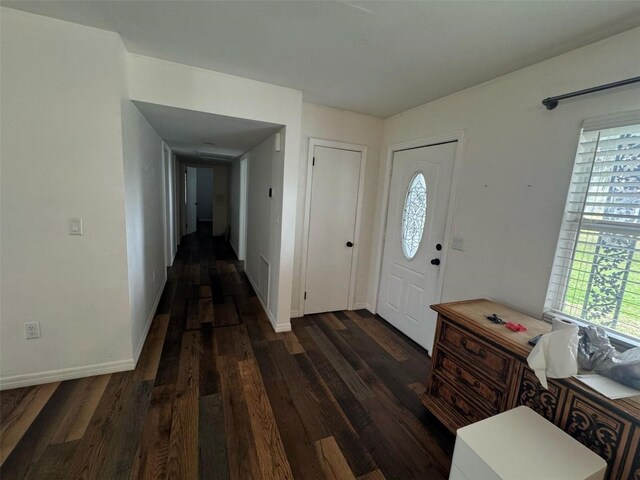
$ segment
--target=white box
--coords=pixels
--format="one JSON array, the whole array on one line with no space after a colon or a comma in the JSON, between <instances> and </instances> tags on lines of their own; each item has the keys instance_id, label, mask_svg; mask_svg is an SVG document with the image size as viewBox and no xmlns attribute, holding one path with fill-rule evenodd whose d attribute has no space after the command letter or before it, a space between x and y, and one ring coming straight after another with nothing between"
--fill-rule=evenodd
<instances>
[{"instance_id":1,"label":"white box","mask_svg":"<svg viewBox=\"0 0 640 480\"><path fill-rule=\"evenodd\" d=\"M527 407L521 406L458 430L449 480L603 480L607 466L606 461L557 427Z\"/></svg>"}]
</instances>

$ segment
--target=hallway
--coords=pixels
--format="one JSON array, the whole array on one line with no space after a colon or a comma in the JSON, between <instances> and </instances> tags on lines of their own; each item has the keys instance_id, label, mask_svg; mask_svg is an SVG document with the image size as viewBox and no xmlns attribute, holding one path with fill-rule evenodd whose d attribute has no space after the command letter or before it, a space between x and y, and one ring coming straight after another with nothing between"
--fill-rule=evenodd
<instances>
[{"instance_id":1,"label":"hallway","mask_svg":"<svg viewBox=\"0 0 640 480\"><path fill-rule=\"evenodd\" d=\"M2 392L2 464L0 475L4 479L98 478L102 479L147 478L284 479L359 478L374 479L447 478L454 438L421 406L415 392L421 390L427 374L428 357L409 340L366 311L325 313L292 320L293 331L276 335L231 248L200 225L199 231L183 239L136 370Z\"/></svg>"}]
</instances>

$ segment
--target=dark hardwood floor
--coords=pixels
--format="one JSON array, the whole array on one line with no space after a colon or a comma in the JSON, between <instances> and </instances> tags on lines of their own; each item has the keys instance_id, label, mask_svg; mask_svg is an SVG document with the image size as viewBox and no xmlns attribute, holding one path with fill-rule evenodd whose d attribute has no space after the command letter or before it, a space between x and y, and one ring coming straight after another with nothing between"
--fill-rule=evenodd
<instances>
[{"instance_id":1,"label":"dark hardwood floor","mask_svg":"<svg viewBox=\"0 0 640 480\"><path fill-rule=\"evenodd\" d=\"M126 479L130 478L217 479L442 479L448 476L454 437L423 408L415 395L424 388L429 359L421 348L365 310L314 315L292 320L293 332L275 334L244 273L229 247L202 228L182 242L136 370L1 392L0 478L4 479Z\"/></svg>"}]
</instances>

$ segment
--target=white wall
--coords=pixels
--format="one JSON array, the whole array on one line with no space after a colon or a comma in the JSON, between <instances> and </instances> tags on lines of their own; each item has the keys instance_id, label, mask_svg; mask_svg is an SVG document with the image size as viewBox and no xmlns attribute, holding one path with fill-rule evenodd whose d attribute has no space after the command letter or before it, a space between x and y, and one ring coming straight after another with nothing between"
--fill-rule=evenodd
<instances>
[{"instance_id":1,"label":"white wall","mask_svg":"<svg viewBox=\"0 0 640 480\"><path fill-rule=\"evenodd\" d=\"M213 191L213 170L210 168L203 168L199 167L197 170L197 214L198 220L205 221L211 221L213 217L213 204L214 200Z\"/></svg>"},{"instance_id":2,"label":"white wall","mask_svg":"<svg viewBox=\"0 0 640 480\"><path fill-rule=\"evenodd\" d=\"M88 374L94 369L119 370L133 367L127 272L120 86L122 44L116 34L1 7L1 111L1 223L0 374L2 387ZM84 236L67 235L67 217L83 217ZM25 340L23 322L40 321L41 339Z\"/></svg>"},{"instance_id":3,"label":"white wall","mask_svg":"<svg viewBox=\"0 0 640 480\"><path fill-rule=\"evenodd\" d=\"M400 142L466 130L467 140L463 155L461 177L453 226L454 234L464 239L465 252L451 250L445 272L443 301L485 297L507 303L537 317L542 312L581 124L584 118L640 108L640 90L636 86L562 102L556 110L548 111L539 103L543 98L640 75L640 29L635 29L416 108L387 119L384 124L384 147ZM382 212L383 205L379 194L378 213ZM382 174L378 190L382 192Z\"/></svg>"},{"instance_id":4,"label":"white wall","mask_svg":"<svg viewBox=\"0 0 640 480\"><path fill-rule=\"evenodd\" d=\"M176 203L176 177L174 155L167 145L163 143L163 159L164 177L165 215L166 221L165 232L166 266L171 266L177 252L176 229L177 214Z\"/></svg>"},{"instance_id":5,"label":"white wall","mask_svg":"<svg viewBox=\"0 0 640 480\"><path fill-rule=\"evenodd\" d=\"M376 252L377 240L374 229L376 218L377 185L380 159L379 155L382 135L383 119L313 104L303 103L302 116L302 132L300 146L299 180L296 222L296 240L292 302L293 315L298 315L300 304L301 260L303 237L309 138L318 138L368 146L368 155L365 173L363 205L361 215L362 219L356 281L355 308L373 308L375 293L371 276L372 252Z\"/></svg>"},{"instance_id":6,"label":"white wall","mask_svg":"<svg viewBox=\"0 0 640 480\"><path fill-rule=\"evenodd\" d=\"M240 258L240 225L242 220L240 216L241 201L240 194L240 181L241 159L236 159L231 162L229 169L229 209L230 231L229 242L237 256Z\"/></svg>"},{"instance_id":7,"label":"white wall","mask_svg":"<svg viewBox=\"0 0 640 480\"><path fill-rule=\"evenodd\" d=\"M134 350L134 357L137 361L166 281L165 254L165 210L162 140L133 103L124 97L122 111L126 227L129 291L131 310L131 328Z\"/></svg>"},{"instance_id":8,"label":"white wall","mask_svg":"<svg viewBox=\"0 0 640 480\"><path fill-rule=\"evenodd\" d=\"M286 138L284 142L283 155L274 166L275 179L274 184L277 217L271 225L274 242L272 247L275 251L273 268L278 288L273 290L277 295L272 304L274 325L277 330L286 330L290 328L290 312L293 272L296 208L299 168L299 151L302 92L295 90L148 57L128 54L129 92L131 99L146 102L278 124L286 126Z\"/></svg>"},{"instance_id":9,"label":"white wall","mask_svg":"<svg viewBox=\"0 0 640 480\"><path fill-rule=\"evenodd\" d=\"M278 297L278 275L276 267L279 260L279 251L276 247L278 239L278 232L276 228L280 213L278 207L282 190L279 186L283 180L278 178L278 165L282 163L283 151L276 152L274 146L275 134L273 134L248 152L247 209L247 245L245 270L248 276L272 321L276 314L274 306ZM265 261L269 266L267 282L265 266ZM272 197L268 197L270 187L272 191ZM280 133L284 137L284 128Z\"/></svg>"}]
</instances>

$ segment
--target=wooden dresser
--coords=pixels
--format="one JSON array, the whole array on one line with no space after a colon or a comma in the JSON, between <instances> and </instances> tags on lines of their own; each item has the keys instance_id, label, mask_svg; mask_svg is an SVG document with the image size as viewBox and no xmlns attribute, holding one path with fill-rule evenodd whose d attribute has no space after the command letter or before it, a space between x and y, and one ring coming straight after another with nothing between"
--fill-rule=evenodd
<instances>
[{"instance_id":1,"label":"wooden dresser","mask_svg":"<svg viewBox=\"0 0 640 480\"><path fill-rule=\"evenodd\" d=\"M640 480L640 397L620 400L609 400L574 379L549 380L549 390L544 389L527 365L526 359L532 348L527 341L538 334L550 331L550 325L504 306L484 299L432 305L432 309L439 313L431 368L425 393L420 396L421 402L445 425L454 432L459 428L520 405L528 406L598 454L608 462L607 479ZM529 329L525 332L514 332L485 318L494 312L504 320L523 324ZM496 446L508 452L508 445Z\"/></svg>"}]
</instances>

